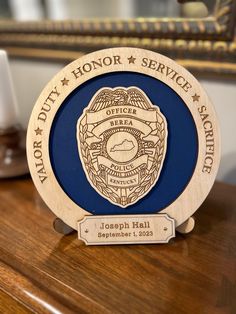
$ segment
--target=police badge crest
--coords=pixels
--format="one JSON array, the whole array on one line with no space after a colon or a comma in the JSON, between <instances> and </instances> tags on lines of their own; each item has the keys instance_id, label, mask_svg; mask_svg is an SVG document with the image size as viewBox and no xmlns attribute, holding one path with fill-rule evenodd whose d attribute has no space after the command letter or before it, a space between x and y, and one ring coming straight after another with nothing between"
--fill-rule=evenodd
<instances>
[{"instance_id":1,"label":"police badge crest","mask_svg":"<svg viewBox=\"0 0 236 314\"><path fill-rule=\"evenodd\" d=\"M113 88L102 88L94 95L89 104L85 109L83 115L79 118L77 126L77 139L79 151L84 170L89 181L96 191L111 202L121 207L126 207L134 203L147 194L157 181L160 174L165 156L167 144L167 123L165 118L157 106L152 105L146 94L139 88L133 86L128 88L121 87Z\"/></svg>"}]
</instances>

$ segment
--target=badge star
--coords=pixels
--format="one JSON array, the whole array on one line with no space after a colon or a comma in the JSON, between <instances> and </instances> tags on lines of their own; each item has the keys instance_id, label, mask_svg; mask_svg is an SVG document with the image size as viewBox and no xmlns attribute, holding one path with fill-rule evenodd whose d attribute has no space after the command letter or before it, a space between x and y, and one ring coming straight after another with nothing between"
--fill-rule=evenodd
<instances>
[{"instance_id":1,"label":"badge star","mask_svg":"<svg viewBox=\"0 0 236 314\"><path fill-rule=\"evenodd\" d=\"M38 127L38 128L34 130L37 136L38 135L42 135L42 131L44 131Z\"/></svg>"},{"instance_id":2,"label":"badge star","mask_svg":"<svg viewBox=\"0 0 236 314\"><path fill-rule=\"evenodd\" d=\"M129 62L129 64L132 64L130 63L135 64L135 60L137 59L132 56L128 57L130 58L127 58Z\"/></svg>"},{"instance_id":3,"label":"badge star","mask_svg":"<svg viewBox=\"0 0 236 314\"><path fill-rule=\"evenodd\" d=\"M61 80L62 86L66 86L65 85L67 86L69 82L69 80L64 77L64 78L65 79Z\"/></svg>"},{"instance_id":4,"label":"badge star","mask_svg":"<svg viewBox=\"0 0 236 314\"><path fill-rule=\"evenodd\" d=\"M192 96L193 100L193 102L197 101L198 103L200 96L201 95L197 95L195 92L195 95Z\"/></svg>"}]
</instances>

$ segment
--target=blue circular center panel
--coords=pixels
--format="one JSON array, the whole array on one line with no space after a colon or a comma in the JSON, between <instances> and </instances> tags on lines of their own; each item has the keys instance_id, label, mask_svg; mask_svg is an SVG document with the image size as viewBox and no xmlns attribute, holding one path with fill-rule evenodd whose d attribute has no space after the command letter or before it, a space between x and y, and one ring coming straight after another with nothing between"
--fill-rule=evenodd
<instances>
[{"instance_id":1,"label":"blue circular center panel","mask_svg":"<svg viewBox=\"0 0 236 314\"><path fill-rule=\"evenodd\" d=\"M184 190L192 176L195 168L198 152L198 140L195 123L189 110L183 101L174 90L159 80L149 76L142 74L130 72L116 72L114 73L104 74L88 81L77 88L67 97L59 109L56 115L51 129L49 147L50 157L53 170L59 184L66 194L77 204L82 208L91 213L97 215L122 214L145 214L159 212L176 200ZM113 204L96 192L87 179L80 160L78 149L76 134L76 128L78 120L96 92L103 87L123 87L127 88L133 86L140 88L148 97L153 105L157 105L167 120L168 135L166 156L164 162L158 181L148 194L142 198L136 203L125 208Z\"/></svg>"}]
</instances>

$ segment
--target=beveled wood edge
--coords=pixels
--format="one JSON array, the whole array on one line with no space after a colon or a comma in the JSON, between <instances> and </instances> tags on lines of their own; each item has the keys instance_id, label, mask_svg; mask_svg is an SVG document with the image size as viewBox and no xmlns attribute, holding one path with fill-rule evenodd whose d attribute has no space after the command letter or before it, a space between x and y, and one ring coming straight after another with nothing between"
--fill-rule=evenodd
<instances>
[{"instance_id":1,"label":"beveled wood edge","mask_svg":"<svg viewBox=\"0 0 236 314\"><path fill-rule=\"evenodd\" d=\"M89 311L93 313L109 313L106 308L98 303L94 300L84 295L78 291L73 290L62 281L56 280L48 273L43 272L32 264L30 264L25 260L11 254L3 249L0 249L1 256L0 265L1 280L0 285L0 290L4 291L6 294L10 295L26 308L31 310L34 313L45 313L47 309L45 302L39 302L42 300L47 300L49 305L53 306L55 310L60 310L59 313L71 313Z\"/></svg>"},{"instance_id":2,"label":"beveled wood edge","mask_svg":"<svg viewBox=\"0 0 236 314\"><path fill-rule=\"evenodd\" d=\"M37 312L41 313L47 310L47 302L50 302L50 306L54 308L55 311L62 310L62 309L67 310L64 306L55 301L49 294L41 289L37 286L36 282L31 282L30 279L8 265L0 261L0 271L1 275L0 290L7 294L12 298L17 301L18 304L26 310L27 310L31 313ZM48 301L41 302L41 300L46 300ZM17 281L17 285L15 284Z\"/></svg>"}]
</instances>

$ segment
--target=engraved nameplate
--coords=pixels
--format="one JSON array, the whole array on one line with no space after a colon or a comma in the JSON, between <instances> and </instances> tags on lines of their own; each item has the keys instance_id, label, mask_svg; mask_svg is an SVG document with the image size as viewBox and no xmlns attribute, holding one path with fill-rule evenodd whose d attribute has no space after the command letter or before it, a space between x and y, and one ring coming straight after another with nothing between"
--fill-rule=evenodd
<instances>
[{"instance_id":1,"label":"engraved nameplate","mask_svg":"<svg viewBox=\"0 0 236 314\"><path fill-rule=\"evenodd\" d=\"M166 214L152 214L148 215L131 215L97 216L85 216L82 220L78 222L78 238L84 242L87 245L126 244L160 243L167 243L171 238L175 237L175 221Z\"/></svg>"}]
</instances>

